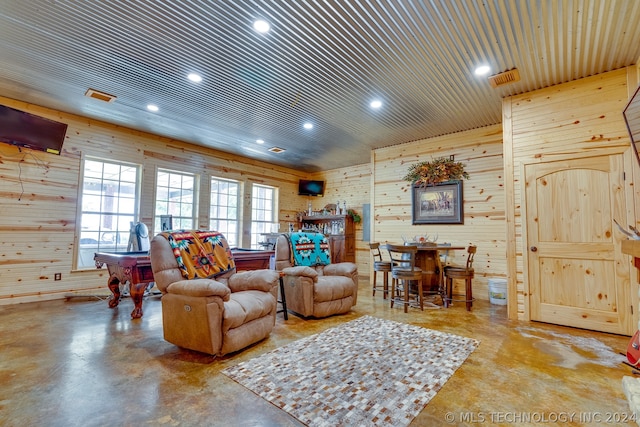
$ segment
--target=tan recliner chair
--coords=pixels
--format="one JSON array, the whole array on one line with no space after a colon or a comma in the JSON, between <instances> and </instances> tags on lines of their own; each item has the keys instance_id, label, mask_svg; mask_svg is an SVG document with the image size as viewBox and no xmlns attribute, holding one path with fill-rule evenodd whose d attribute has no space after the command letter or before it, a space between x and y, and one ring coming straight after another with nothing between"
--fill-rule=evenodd
<instances>
[{"instance_id":1,"label":"tan recliner chair","mask_svg":"<svg viewBox=\"0 0 640 427\"><path fill-rule=\"evenodd\" d=\"M279 274L273 270L260 270L237 272L233 269L212 279L206 278L185 279L179 267L171 245L165 236L161 234L153 238L150 246L150 258L156 285L162 293L162 306L164 339L180 347L215 355L223 355L240 350L267 337L274 327L277 308L277 289Z\"/></svg>"},{"instance_id":2,"label":"tan recliner chair","mask_svg":"<svg viewBox=\"0 0 640 427\"><path fill-rule=\"evenodd\" d=\"M284 272L284 287L287 309L304 317L313 317L320 318L349 312L357 302L358 280L357 264L349 262L331 264L328 244L323 242L323 258L325 265L314 262L321 258L311 253L310 257L315 259L305 263L313 265L301 265L291 251L291 236L307 234L311 237L317 233L293 233L289 235L280 235L276 242L275 254L276 258L276 270Z\"/></svg>"}]
</instances>

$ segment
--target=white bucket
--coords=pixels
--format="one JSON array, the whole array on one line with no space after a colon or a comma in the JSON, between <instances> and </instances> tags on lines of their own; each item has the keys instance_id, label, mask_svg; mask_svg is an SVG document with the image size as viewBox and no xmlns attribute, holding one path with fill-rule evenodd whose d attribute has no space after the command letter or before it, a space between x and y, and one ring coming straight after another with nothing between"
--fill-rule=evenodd
<instances>
[{"instance_id":1,"label":"white bucket","mask_svg":"<svg viewBox=\"0 0 640 427\"><path fill-rule=\"evenodd\" d=\"M491 304L502 305L507 305L507 280L494 278L488 280L489 288L489 295Z\"/></svg>"}]
</instances>

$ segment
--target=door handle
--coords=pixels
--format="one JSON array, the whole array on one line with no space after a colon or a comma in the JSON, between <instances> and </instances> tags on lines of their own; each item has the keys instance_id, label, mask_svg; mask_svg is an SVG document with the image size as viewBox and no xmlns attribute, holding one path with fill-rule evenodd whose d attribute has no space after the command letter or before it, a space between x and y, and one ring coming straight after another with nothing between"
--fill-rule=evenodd
<instances>
[{"instance_id":1,"label":"door handle","mask_svg":"<svg viewBox=\"0 0 640 427\"><path fill-rule=\"evenodd\" d=\"M531 246L530 249L532 252L537 252L537 250L538 250L536 246Z\"/></svg>"}]
</instances>

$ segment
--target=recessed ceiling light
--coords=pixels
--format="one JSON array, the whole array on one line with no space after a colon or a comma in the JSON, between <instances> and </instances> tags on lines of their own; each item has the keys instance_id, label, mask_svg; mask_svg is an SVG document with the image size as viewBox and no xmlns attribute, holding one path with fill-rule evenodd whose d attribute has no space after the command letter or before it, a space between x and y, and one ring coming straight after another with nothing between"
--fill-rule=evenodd
<instances>
[{"instance_id":1,"label":"recessed ceiling light","mask_svg":"<svg viewBox=\"0 0 640 427\"><path fill-rule=\"evenodd\" d=\"M155 112L159 111L159 107L156 105L152 104L148 104L147 107L148 110L154 112Z\"/></svg>"},{"instance_id":2,"label":"recessed ceiling light","mask_svg":"<svg viewBox=\"0 0 640 427\"><path fill-rule=\"evenodd\" d=\"M257 139L256 142L256 143L260 144L264 144L265 141L261 139Z\"/></svg>"},{"instance_id":3,"label":"recessed ceiling light","mask_svg":"<svg viewBox=\"0 0 640 427\"><path fill-rule=\"evenodd\" d=\"M262 33L267 33L270 29L270 24L267 22L263 20L256 20L253 25L253 27L257 32Z\"/></svg>"},{"instance_id":4,"label":"recessed ceiling light","mask_svg":"<svg viewBox=\"0 0 640 427\"><path fill-rule=\"evenodd\" d=\"M476 75L481 76L485 75L489 73L491 69L488 65L484 65L477 67L474 71Z\"/></svg>"},{"instance_id":5,"label":"recessed ceiling light","mask_svg":"<svg viewBox=\"0 0 640 427\"><path fill-rule=\"evenodd\" d=\"M380 108L382 105L382 101L378 100L373 100L372 102L371 100L370 106L371 108L376 109Z\"/></svg>"},{"instance_id":6,"label":"recessed ceiling light","mask_svg":"<svg viewBox=\"0 0 640 427\"><path fill-rule=\"evenodd\" d=\"M307 123L304 123L303 127L308 130L313 128L313 124L309 122L305 122Z\"/></svg>"},{"instance_id":7,"label":"recessed ceiling light","mask_svg":"<svg viewBox=\"0 0 640 427\"><path fill-rule=\"evenodd\" d=\"M198 83L202 81L202 76L196 73L190 73L187 77L189 80L193 82Z\"/></svg>"},{"instance_id":8,"label":"recessed ceiling light","mask_svg":"<svg viewBox=\"0 0 640 427\"><path fill-rule=\"evenodd\" d=\"M287 150L284 149L276 146L269 148L268 151L279 154Z\"/></svg>"}]
</instances>

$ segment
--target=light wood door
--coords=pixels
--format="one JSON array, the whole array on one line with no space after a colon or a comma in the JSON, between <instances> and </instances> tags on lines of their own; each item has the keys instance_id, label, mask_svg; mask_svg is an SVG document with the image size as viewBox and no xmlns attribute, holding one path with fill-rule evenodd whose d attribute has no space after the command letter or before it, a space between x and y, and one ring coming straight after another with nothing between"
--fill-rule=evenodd
<instances>
[{"instance_id":1,"label":"light wood door","mask_svg":"<svg viewBox=\"0 0 640 427\"><path fill-rule=\"evenodd\" d=\"M612 333L631 334L634 329L628 269L620 268L627 276L619 274L618 267L628 263L621 251L619 233L614 232L614 219L625 222L624 172L622 155L598 157L525 165L526 193L526 226L530 319L539 321Z\"/></svg>"}]
</instances>

